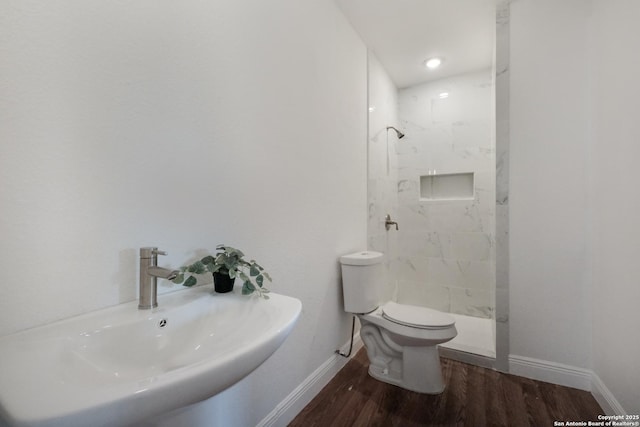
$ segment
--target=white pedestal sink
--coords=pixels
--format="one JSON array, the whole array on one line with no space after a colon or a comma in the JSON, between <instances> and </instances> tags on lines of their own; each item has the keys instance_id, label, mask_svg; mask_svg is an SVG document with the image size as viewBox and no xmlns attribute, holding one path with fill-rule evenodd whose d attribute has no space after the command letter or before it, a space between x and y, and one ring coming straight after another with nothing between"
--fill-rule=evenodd
<instances>
[{"instance_id":1,"label":"white pedestal sink","mask_svg":"<svg viewBox=\"0 0 640 427\"><path fill-rule=\"evenodd\" d=\"M301 311L301 302L294 298L271 293L269 300L237 293L213 294L209 285L161 295L158 308L145 311L137 310L137 302L131 302L0 338L0 419L12 426L126 426L156 415L206 399L233 385L258 367L281 345L293 328Z\"/></svg>"}]
</instances>

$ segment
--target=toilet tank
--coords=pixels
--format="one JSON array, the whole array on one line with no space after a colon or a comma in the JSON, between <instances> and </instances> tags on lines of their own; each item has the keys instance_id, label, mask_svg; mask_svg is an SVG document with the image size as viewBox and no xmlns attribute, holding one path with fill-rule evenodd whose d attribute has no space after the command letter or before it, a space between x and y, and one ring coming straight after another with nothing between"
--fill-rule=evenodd
<instances>
[{"instance_id":1,"label":"toilet tank","mask_svg":"<svg viewBox=\"0 0 640 427\"><path fill-rule=\"evenodd\" d=\"M342 282L344 301L344 308L346 312L353 313L368 313L376 309L381 302L382 291L386 278L383 262L384 258L384 254L373 251L364 251L346 255L340 258L342 273Z\"/></svg>"}]
</instances>

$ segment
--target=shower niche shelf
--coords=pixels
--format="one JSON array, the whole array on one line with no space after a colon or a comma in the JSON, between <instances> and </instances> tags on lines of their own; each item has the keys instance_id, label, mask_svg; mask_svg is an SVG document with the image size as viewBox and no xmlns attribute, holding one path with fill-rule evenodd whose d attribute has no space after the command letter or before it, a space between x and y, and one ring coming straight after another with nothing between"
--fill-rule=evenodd
<instances>
[{"instance_id":1,"label":"shower niche shelf","mask_svg":"<svg viewBox=\"0 0 640 427\"><path fill-rule=\"evenodd\" d=\"M472 200L474 197L474 172L466 173L442 174L433 174L420 176L420 200L425 201L443 201L466 200Z\"/></svg>"}]
</instances>

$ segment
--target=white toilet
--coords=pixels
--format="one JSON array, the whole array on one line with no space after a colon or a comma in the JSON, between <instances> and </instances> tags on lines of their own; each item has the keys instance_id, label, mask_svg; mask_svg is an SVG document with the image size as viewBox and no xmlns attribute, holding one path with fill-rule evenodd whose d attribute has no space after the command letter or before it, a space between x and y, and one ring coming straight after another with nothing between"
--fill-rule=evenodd
<instances>
[{"instance_id":1,"label":"white toilet","mask_svg":"<svg viewBox=\"0 0 640 427\"><path fill-rule=\"evenodd\" d=\"M437 345L452 340L457 334L455 320L452 316L432 309L386 301L381 297L385 281L385 276L383 264L384 254L372 251L367 251L341 256L344 301L345 311L357 315L361 323L360 336L364 343L370 363L369 374L376 379L410 390L422 393L435 394L441 393L445 387L442 376Z\"/></svg>"}]
</instances>

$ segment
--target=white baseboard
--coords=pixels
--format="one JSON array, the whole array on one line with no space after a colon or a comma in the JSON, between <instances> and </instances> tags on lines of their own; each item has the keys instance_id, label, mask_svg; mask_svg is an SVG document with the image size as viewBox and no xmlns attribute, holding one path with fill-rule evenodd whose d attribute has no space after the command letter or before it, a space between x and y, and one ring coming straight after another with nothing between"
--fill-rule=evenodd
<instances>
[{"instance_id":1,"label":"white baseboard","mask_svg":"<svg viewBox=\"0 0 640 427\"><path fill-rule=\"evenodd\" d=\"M509 373L515 375L564 386L590 391L606 415L627 415L623 408L614 396L601 380L593 371L568 365L520 356L509 355ZM322 389L338 372L347 363L348 359L335 354L328 359L310 375L280 403L262 420L258 423L257 427L284 427L292 421L295 417ZM358 332L354 338L352 357L363 347L363 343ZM348 351L349 343L347 342L340 350L345 353Z\"/></svg>"},{"instance_id":2,"label":"white baseboard","mask_svg":"<svg viewBox=\"0 0 640 427\"><path fill-rule=\"evenodd\" d=\"M601 380L595 373L592 373L591 392L594 397L603 410L606 415L627 415L626 411L623 408L614 396Z\"/></svg>"},{"instance_id":3,"label":"white baseboard","mask_svg":"<svg viewBox=\"0 0 640 427\"><path fill-rule=\"evenodd\" d=\"M295 417L322 389L338 372L350 360L335 353L334 354L311 374L264 418L258 423L257 427L284 427L292 421ZM358 332L354 337L354 342L351 356L353 357L363 345ZM348 352L349 346L349 341L340 350L344 353Z\"/></svg>"},{"instance_id":4,"label":"white baseboard","mask_svg":"<svg viewBox=\"0 0 640 427\"><path fill-rule=\"evenodd\" d=\"M519 356L509 355L509 373L511 374L559 385L590 391L606 415L627 415L623 408L611 392L600 379L596 373L591 370L577 367L535 359Z\"/></svg>"},{"instance_id":5,"label":"white baseboard","mask_svg":"<svg viewBox=\"0 0 640 427\"><path fill-rule=\"evenodd\" d=\"M579 389L587 391L591 391L591 383L593 372L587 369L536 359L521 356L509 355L509 373L515 375L555 384Z\"/></svg>"}]
</instances>

